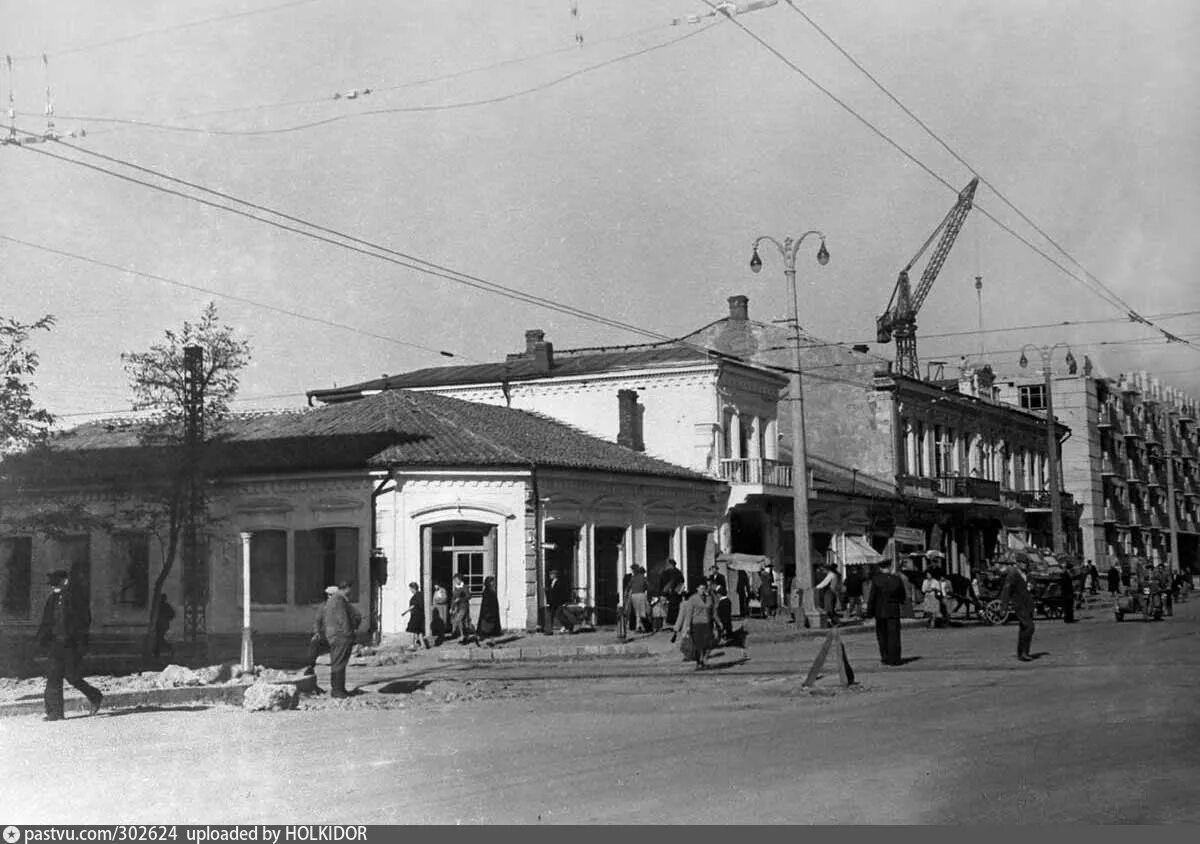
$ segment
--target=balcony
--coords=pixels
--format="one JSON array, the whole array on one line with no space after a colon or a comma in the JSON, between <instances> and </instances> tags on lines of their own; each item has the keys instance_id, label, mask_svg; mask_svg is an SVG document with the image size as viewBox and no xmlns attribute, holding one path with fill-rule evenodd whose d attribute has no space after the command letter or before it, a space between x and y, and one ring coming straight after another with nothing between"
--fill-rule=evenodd
<instances>
[{"instance_id":1,"label":"balcony","mask_svg":"<svg viewBox=\"0 0 1200 844\"><path fill-rule=\"evenodd\" d=\"M1122 426L1124 436L1128 438L1136 438L1140 439L1144 437L1143 426L1130 414L1127 413L1123 415Z\"/></svg>"},{"instance_id":2,"label":"balcony","mask_svg":"<svg viewBox=\"0 0 1200 844\"><path fill-rule=\"evenodd\" d=\"M1051 493L1047 491L1022 491L1017 493L1020 504L1027 512L1037 512L1041 511L1048 512L1052 511L1052 502ZM1075 504L1072 493L1059 492L1060 505L1063 512L1068 513L1073 511Z\"/></svg>"},{"instance_id":3,"label":"balcony","mask_svg":"<svg viewBox=\"0 0 1200 844\"><path fill-rule=\"evenodd\" d=\"M1127 460L1125 467L1125 477L1128 482L1138 484L1143 483L1143 471L1140 464L1132 460Z\"/></svg>"},{"instance_id":4,"label":"balcony","mask_svg":"<svg viewBox=\"0 0 1200 844\"><path fill-rule=\"evenodd\" d=\"M792 488L792 465L788 462L765 459L744 458L742 459L722 459L720 463L721 469L720 474L723 479L732 483L739 483Z\"/></svg>"},{"instance_id":5,"label":"balcony","mask_svg":"<svg viewBox=\"0 0 1200 844\"><path fill-rule=\"evenodd\" d=\"M1100 470L1102 475L1121 475L1117 467L1119 463L1106 453L1102 456Z\"/></svg>"},{"instance_id":6,"label":"balcony","mask_svg":"<svg viewBox=\"0 0 1200 844\"><path fill-rule=\"evenodd\" d=\"M954 499L1000 503L1000 486L999 482L970 477L954 476L940 476L936 478L937 488L938 499Z\"/></svg>"},{"instance_id":7,"label":"balcony","mask_svg":"<svg viewBox=\"0 0 1200 844\"><path fill-rule=\"evenodd\" d=\"M928 499L932 500L937 497L938 489L937 482L931 478L909 475L901 475L896 478L900 494L907 497Z\"/></svg>"},{"instance_id":8,"label":"balcony","mask_svg":"<svg viewBox=\"0 0 1200 844\"><path fill-rule=\"evenodd\" d=\"M1107 523L1118 524L1128 524L1128 518L1124 506L1118 503L1106 502L1104 509L1103 521Z\"/></svg>"},{"instance_id":9,"label":"balcony","mask_svg":"<svg viewBox=\"0 0 1200 844\"><path fill-rule=\"evenodd\" d=\"M1104 405L1099 410L1097 424L1101 427L1121 427L1121 420L1115 408L1110 405Z\"/></svg>"}]
</instances>

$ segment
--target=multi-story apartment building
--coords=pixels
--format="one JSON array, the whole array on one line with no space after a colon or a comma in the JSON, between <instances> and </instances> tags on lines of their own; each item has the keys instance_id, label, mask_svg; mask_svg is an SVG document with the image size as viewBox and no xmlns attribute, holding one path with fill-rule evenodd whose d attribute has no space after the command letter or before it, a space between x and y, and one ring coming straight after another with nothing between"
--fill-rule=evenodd
<instances>
[{"instance_id":1,"label":"multi-story apartment building","mask_svg":"<svg viewBox=\"0 0 1200 844\"><path fill-rule=\"evenodd\" d=\"M1062 484L1083 506L1080 522L1083 554L1103 570L1113 565L1129 570L1147 562L1166 562L1174 569L1200 571L1200 434L1197 429L1197 400L1164 384L1144 371L1111 378L1095 375L1087 359L1081 370L1051 373L1052 402L1055 416L1070 427L1074 435L1063 444ZM1006 381L999 390L1002 400L1044 414L1046 405L1044 378L1034 376Z\"/></svg>"}]
</instances>

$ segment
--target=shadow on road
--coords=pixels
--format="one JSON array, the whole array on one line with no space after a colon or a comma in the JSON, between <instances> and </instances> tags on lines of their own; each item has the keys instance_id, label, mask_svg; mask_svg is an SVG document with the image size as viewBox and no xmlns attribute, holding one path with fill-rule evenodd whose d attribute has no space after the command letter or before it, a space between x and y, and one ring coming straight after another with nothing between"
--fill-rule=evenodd
<instances>
[{"instance_id":1,"label":"shadow on road","mask_svg":"<svg viewBox=\"0 0 1200 844\"><path fill-rule=\"evenodd\" d=\"M376 690L379 694L411 694L424 688L430 684L431 680L394 680L385 684Z\"/></svg>"},{"instance_id":2,"label":"shadow on road","mask_svg":"<svg viewBox=\"0 0 1200 844\"><path fill-rule=\"evenodd\" d=\"M181 706L166 706L144 705L99 713L98 717L111 718L155 712L194 712L207 711L213 707L201 705Z\"/></svg>"}]
</instances>

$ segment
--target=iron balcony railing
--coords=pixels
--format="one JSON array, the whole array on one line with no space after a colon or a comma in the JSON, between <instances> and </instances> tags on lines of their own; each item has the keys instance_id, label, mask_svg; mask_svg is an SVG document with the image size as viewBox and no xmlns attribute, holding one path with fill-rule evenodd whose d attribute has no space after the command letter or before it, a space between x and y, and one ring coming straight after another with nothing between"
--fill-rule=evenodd
<instances>
[{"instance_id":1,"label":"iron balcony railing","mask_svg":"<svg viewBox=\"0 0 1200 844\"><path fill-rule=\"evenodd\" d=\"M940 476L936 479L938 495L942 497L957 498L967 498L977 500L1000 501L1000 482L971 477L953 476Z\"/></svg>"},{"instance_id":2,"label":"iron balcony railing","mask_svg":"<svg viewBox=\"0 0 1200 844\"><path fill-rule=\"evenodd\" d=\"M792 488L792 464L775 460L756 458L742 458L740 459L721 459L720 464L720 477L730 483L737 484Z\"/></svg>"},{"instance_id":3,"label":"iron balcony railing","mask_svg":"<svg viewBox=\"0 0 1200 844\"><path fill-rule=\"evenodd\" d=\"M1021 506L1027 510L1044 510L1048 511L1052 509L1052 500L1050 491L1022 491L1017 494ZM1069 512L1076 506L1072 494L1059 491L1060 503L1064 512Z\"/></svg>"}]
</instances>

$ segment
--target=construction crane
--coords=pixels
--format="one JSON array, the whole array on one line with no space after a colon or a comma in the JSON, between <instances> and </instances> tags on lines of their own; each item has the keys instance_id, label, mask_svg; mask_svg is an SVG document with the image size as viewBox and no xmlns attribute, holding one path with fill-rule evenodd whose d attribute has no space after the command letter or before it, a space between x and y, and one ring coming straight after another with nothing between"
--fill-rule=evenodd
<instances>
[{"instance_id":1,"label":"construction crane","mask_svg":"<svg viewBox=\"0 0 1200 844\"><path fill-rule=\"evenodd\" d=\"M959 194L957 202L900 274L885 313L877 318L877 342L888 343L895 337L896 345L896 368L899 374L919 379L919 364L916 348L916 316L938 275L972 205L973 198L979 179L974 177ZM910 290L909 271L940 233L941 236L914 292Z\"/></svg>"}]
</instances>

